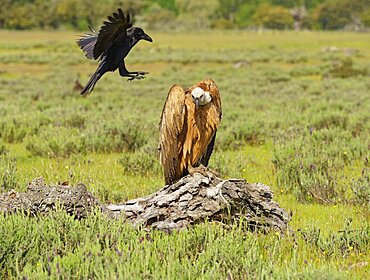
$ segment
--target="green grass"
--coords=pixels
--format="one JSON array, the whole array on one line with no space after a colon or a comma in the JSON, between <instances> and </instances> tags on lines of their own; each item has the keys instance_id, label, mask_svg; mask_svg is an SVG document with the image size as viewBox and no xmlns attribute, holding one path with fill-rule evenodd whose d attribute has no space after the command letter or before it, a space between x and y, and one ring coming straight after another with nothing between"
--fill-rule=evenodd
<instances>
[{"instance_id":1,"label":"green grass","mask_svg":"<svg viewBox=\"0 0 370 280\"><path fill-rule=\"evenodd\" d=\"M99 214L90 217L83 221L77 221L60 211L48 218L34 219L19 215L7 217L0 217L4 229L2 246L3 274L25 276L31 279L43 279L49 276L53 278L64 277L76 279L83 278L132 278L171 279L179 277L184 279L205 278L223 279L229 275L236 278L302 278L339 279L364 276L365 271L361 267L351 266L365 260L368 246L369 231L368 227L355 232L333 233L321 234L317 227L311 226L297 233L296 237L283 237L278 234L261 235L245 232L242 223L228 230L222 229L219 225L210 223L196 226L192 229L178 232L169 235L157 231L149 232L134 229L120 221L108 221ZM21 227L25 222L28 227ZM342 229L346 230L345 224Z\"/></svg>"},{"instance_id":2,"label":"green grass","mask_svg":"<svg viewBox=\"0 0 370 280\"><path fill-rule=\"evenodd\" d=\"M112 222L97 214L79 222L59 211L50 217L33 219L20 215L0 216L0 278L21 278L25 276L29 279L60 278L84 279L88 278L183 279L247 279L251 278L298 279L367 279L370 274L370 211L369 160L370 127L369 34L309 32L278 32L252 33L239 31L180 33L171 34L148 32L155 39L153 44L139 43L125 62L130 70L144 70L152 73L143 81L127 82L116 73L109 73L100 80L91 96L83 98L73 89L75 78L84 84L96 67L96 62L87 61L74 42L76 34L69 32L16 32L0 31L0 187L2 191L14 188L23 192L31 178L42 176L49 183L69 181L73 185L82 181L101 202L120 202L157 191L164 183L156 152L159 118L169 88L176 82L187 87L202 79L210 77L216 81L222 95L223 121L218 131L215 151L209 165L226 178L241 177L250 182L261 182L273 188L276 201L294 215L290 224L295 231L295 236L266 235L244 232L242 221L230 230L208 223L168 235L160 232L145 233L119 221ZM338 49L328 51L333 45Z\"/></svg>"}]
</instances>

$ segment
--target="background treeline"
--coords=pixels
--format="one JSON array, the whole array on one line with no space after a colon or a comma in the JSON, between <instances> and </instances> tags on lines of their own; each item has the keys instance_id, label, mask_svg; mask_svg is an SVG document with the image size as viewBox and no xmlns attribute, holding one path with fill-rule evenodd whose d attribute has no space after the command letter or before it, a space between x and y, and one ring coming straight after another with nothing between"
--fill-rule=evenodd
<instances>
[{"instance_id":1,"label":"background treeline","mask_svg":"<svg viewBox=\"0 0 370 280\"><path fill-rule=\"evenodd\" d=\"M367 30L370 26L370 0L205 0L201 1L195 0L101 0L97 1L83 0L0 0L0 29L85 29L89 26L98 26L105 17L118 7L129 9L135 16L136 22L151 29L166 30L185 30L213 28L247 28L294 29L337 30L341 29L360 30Z\"/></svg>"}]
</instances>

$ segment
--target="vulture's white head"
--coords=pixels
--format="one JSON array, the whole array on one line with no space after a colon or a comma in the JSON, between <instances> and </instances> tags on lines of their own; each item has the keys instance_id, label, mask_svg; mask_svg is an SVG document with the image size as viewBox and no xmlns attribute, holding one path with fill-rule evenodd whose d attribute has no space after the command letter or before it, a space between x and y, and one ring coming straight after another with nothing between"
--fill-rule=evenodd
<instances>
[{"instance_id":1,"label":"vulture's white head","mask_svg":"<svg viewBox=\"0 0 370 280\"><path fill-rule=\"evenodd\" d=\"M200 105L201 106L208 104L210 101L211 103L212 98L209 92L208 91L204 91L203 89L199 87L195 87L191 92L193 100L197 109Z\"/></svg>"}]
</instances>

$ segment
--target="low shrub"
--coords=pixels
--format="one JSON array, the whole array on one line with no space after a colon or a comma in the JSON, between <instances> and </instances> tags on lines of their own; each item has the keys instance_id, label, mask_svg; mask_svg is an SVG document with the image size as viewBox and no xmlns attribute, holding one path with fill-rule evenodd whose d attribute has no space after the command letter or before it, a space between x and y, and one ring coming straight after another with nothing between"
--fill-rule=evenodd
<instances>
[{"instance_id":1,"label":"low shrub","mask_svg":"<svg viewBox=\"0 0 370 280\"><path fill-rule=\"evenodd\" d=\"M37 135L31 136L27 136L24 141L26 149L34 156L55 157L68 157L73 154L84 153L86 152L85 139L84 135L81 135L77 129L68 129L64 127L59 127L51 129L46 129L41 132Z\"/></svg>"},{"instance_id":2,"label":"low shrub","mask_svg":"<svg viewBox=\"0 0 370 280\"><path fill-rule=\"evenodd\" d=\"M311 246L312 246L324 253L327 258L339 253L343 256L347 256L354 253L367 253L363 250L369 245L370 231L370 227L367 223L359 229L354 229L352 225L352 221L350 218L346 220L346 224L344 228L338 232L333 232L328 235L323 234L319 228L315 227L311 227L300 231L300 233L305 241Z\"/></svg>"},{"instance_id":3,"label":"low shrub","mask_svg":"<svg viewBox=\"0 0 370 280\"><path fill-rule=\"evenodd\" d=\"M328 75L335 78L347 78L355 76L366 76L369 74L368 69L364 68L363 69L359 68L356 68L352 59L347 57L347 58L343 59L339 61L335 61L327 72Z\"/></svg>"},{"instance_id":4,"label":"low shrub","mask_svg":"<svg viewBox=\"0 0 370 280\"><path fill-rule=\"evenodd\" d=\"M353 203L361 205L367 207L370 211L370 172L368 169L364 169L361 176L357 179L353 179L350 185L352 192L353 190L354 198L352 201Z\"/></svg>"},{"instance_id":5,"label":"low shrub","mask_svg":"<svg viewBox=\"0 0 370 280\"><path fill-rule=\"evenodd\" d=\"M12 189L16 189L18 185L17 180L17 174L16 159L10 155L8 151L0 144L0 188L1 192L3 192L8 191Z\"/></svg>"},{"instance_id":6,"label":"low shrub","mask_svg":"<svg viewBox=\"0 0 370 280\"><path fill-rule=\"evenodd\" d=\"M127 152L123 153L121 158L119 162L123 167L125 172L136 174L146 175L151 173L154 174L160 174L162 170L157 157L153 154L142 151L138 151L134 152Z\"/></svg>"},{"instance_id":7,"label":"low shrub","mask_svg":"<svg viewBox=\"0 0 370 280\"><path fill-rule=\"evenodd\" d=\"M275 147L273 162L276 169L276 177L278 185L282 188L286 188L294 193L300 201L315 201L321 203L332 203L345 199L345 193L341 193L341 186L346 183L343 180L343 171L346 166L362 156L365 152L367 148L365 144L358 139L353 139L350 132L335 130L322 129L285 142L278 143Z\"/></svg>"}]
</instances>

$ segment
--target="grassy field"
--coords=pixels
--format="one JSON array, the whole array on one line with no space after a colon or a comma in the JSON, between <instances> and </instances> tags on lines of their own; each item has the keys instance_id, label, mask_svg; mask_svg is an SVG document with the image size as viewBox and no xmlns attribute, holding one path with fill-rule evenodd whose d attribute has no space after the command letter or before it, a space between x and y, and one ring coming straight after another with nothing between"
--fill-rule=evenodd
<instances>
[{"instance_id":1,"label":"grassy field","mask_svg":"<svg viewBox=\"0 0 370 280\"><path fill-rule=\"evenodd\" d=\"M125 62L129 70L143 70L151 73L146 80L127 82L116 73L109 73L100 80L91 96L83 98L73 89L76 78L84 84L95 69L96 62L88 61L74 42L76 34L69 32L0 32L0 191L15 189L23 192L31 178L42 176L48 182L68 181L72 184L82 181L103 202L120 202L158 190L164 183L156 153L159 117L169 88L176 82L186 87L205 78L213 78L219 87L222 98L223 116L210 166L219 171L222 177L244 177L250 182L262 182L272 187L277 202L293 214L291 225L295 232L294 237L243 232L243 220L229 231L210 223L169 235L159 232L146 233L119 222L106 221L98 212L80 223L59 210L48 218L30 218L20 215L0 216L0 278L129 279L267 279L370 279L370 120L370 34L307 32L276 32L254 33L230 31L226 32L179 33L171 34L148 32L154 40L153 44L141 41Z\"/></svg>"}]
</instances>

